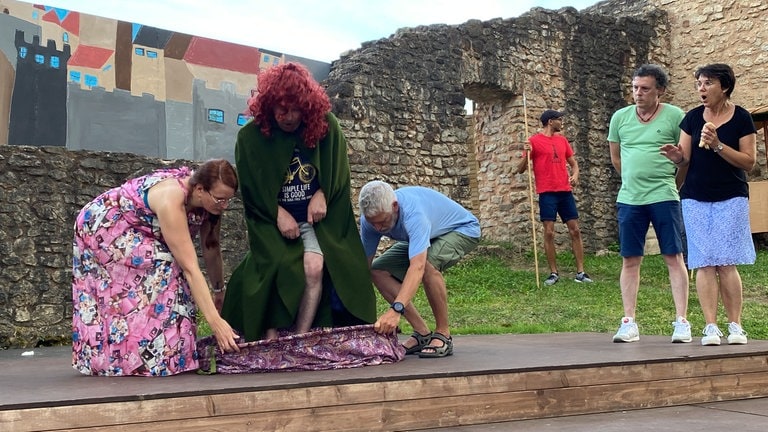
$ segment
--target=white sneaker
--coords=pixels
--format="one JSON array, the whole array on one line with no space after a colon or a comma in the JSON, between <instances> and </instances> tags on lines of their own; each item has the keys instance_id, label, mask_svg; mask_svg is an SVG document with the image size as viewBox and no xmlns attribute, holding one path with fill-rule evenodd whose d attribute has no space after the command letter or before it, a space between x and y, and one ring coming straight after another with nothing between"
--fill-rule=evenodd
<instances>
[{"instance_id":1,"label":"white sneaker","mask_svg":"<svg viewBox=\"0 0 768 432\"><path fill-rule=\"evenodd\" d=\"M679 316L672 324L674 329L671 341L674 343L688 343L692 341L691 331L691 327L689 322L683 317Z\"/></svg>"},{"instance_id":2,"label":"white sneaker","mask_svg":"<svg viewBox=\"0 0 768 432\"><path fill-rule=\"evenodd\" d=\"M557 272L552 272L549 276L544 282L545 285L549 286L553 285L558 282L559 278L559 276Z\"/></svg>"},{"instance_id":3,"label":"white sneaker","mask_svg":"<svg viewBox=\"0 0 768 432\"><path fill-rule=\"evenodd\" d=\"M721 341L720 338L724 335L719 329L716 324L710 323L704 328L703 332L704 336L701 340L701 344L704 346L713 346L720 345Z\"/></svg>"},{"instance_id":4,"label":"white sneaker","mask_svg":"<svg viewBox=\"0 0 768 432\"><path fill-rule=\"evenodd\" d=\"M730 322L728 326L729 336L728 334L727 340L729 344L747 344L747 334L739 324L734 322Z\"/></svg>"},{"instance_id":5,"label":"white sneaker","mask_svg":"<svg viewBox=\"0 0 768 432\"><path fill-rule=\"evenodd\" d=\"M613 337L613 342L634 342L639 340L639 331L637 325L632 317L623 317L622 320L621 325L617 333Z\"/></svg>"}]
</instances>

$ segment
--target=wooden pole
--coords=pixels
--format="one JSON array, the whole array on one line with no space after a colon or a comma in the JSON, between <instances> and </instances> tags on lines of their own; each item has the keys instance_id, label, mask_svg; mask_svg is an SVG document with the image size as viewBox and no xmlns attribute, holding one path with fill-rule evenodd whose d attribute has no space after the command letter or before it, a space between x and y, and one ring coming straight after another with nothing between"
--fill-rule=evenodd
<instances>
[{"instance_id":1,"label":"wooden pole","mask_svg":"<svg viewBox=\"0 0 768 432\"><path fill-rule=\"evenodd\" d=\"M535 266L536 286L540 289L540 282L538 258L537 248L538 249L536 233L536 225L534 209L534 187L533 183L531 151L526 151L528 180L529 184L529 192L530 214L532 238ZM525 135L527 141L530 135L529 135L527 119L527 101L525 89L525 80L523 74L523 97L524 119Z\"/></svg>"}]
</instances>

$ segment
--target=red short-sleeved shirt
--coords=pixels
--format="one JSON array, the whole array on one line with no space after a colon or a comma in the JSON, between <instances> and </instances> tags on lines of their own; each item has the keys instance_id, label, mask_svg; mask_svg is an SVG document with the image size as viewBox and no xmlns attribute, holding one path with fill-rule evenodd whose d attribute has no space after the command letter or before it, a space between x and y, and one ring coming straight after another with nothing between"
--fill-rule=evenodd
<instances>
[{"instance_id":1,"label":"red short-sleeved shirt","mask_svg":"<svg viewBox=\"0 0 768 432\"><path fill-rule=\"evenodd\" d=\"M567 167L567 159L574 154L569 142L563 135L557 134L550 136L545 135L541 133L538 133L528 139L531 144L531 158L533 165L533 171L535 178L535 185L537 194L548 192L563 192L572 190L569 180L569 173Z\"/></svg>"}]
</instances>

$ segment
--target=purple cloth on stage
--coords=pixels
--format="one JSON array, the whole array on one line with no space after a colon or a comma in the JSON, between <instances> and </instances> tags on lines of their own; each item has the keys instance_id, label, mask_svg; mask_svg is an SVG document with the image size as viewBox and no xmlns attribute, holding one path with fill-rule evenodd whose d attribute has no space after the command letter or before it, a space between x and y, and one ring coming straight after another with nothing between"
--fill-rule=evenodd
<instances>
[{"instance_id":1,"label":"purple cloth on stage","mask_svg":"<svg viewBox=\"0 0 768 432\"><path fill-rule=\"evenodd\" d=\"M198 340L197 347L201 357L199 361L201 373L219 373L226 374L255 373L277 371L295 371L340 369L399 362L405 357L405 351L394 334L384 335L375 332L372 325L360 325L358 326L313 329L309 332L301 334L286 334L272 340L262 340L239 344L240 352L222 353L218 347L214 336L209 336Z\"/></svg>"}]
</instances>

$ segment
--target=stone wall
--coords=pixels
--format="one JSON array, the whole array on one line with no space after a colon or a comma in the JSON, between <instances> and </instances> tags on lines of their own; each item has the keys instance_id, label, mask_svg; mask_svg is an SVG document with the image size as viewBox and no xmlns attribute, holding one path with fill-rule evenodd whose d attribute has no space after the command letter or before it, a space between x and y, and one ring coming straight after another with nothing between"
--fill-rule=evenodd
<instances>
[{"instance_id":1,"label":"stone wall","mask_svg":"<svg viewBox=\"0 0 768 432\"><path fill-rule=\"evenodd\" d=\"M618 17L641 15L656 8L668 14L668 57L675 60L668 63L673 95L671 101L686 111L700 104L697 92L693 87L694 79L693 74L698 67L712 63L728 63L734 70L737 80L731 100L749 110L768 106L768 2L761 0L722 0L715 2L704 0L611 0L601 2L581 12L596 13ZM766 144L764 131L758 131L758 161L750 176L752 180L763 180L768 178L768 162L766 158Z\"/></svg>"},{"instance_id":2,"label":"stone wall","mask_svg":"<svg viewBox=\"0 0 768 432\"><path fill-rule=\"evenodd\" d=\"M390 38L370 42L333 64L327 88L349 140L355 180L362 182L378 176L398 186L416 184L432 187L465 204L480 218L485 239L508 242L530 251L531 243L530 201L527 175L513 175L526 137L540 129L539 114L548 107L567 110L566 133L575 148L581 171L581 186L577 191L587 251L597 251L616 242L614 201L619 182L610 163L606 142L607 126L612 112L628 103L631 73L637 65L651 61L663 64L669 63L667 16L661 11L651 11L640 17L618 18L593 14L582 14L570 7L555 11L537 8L517 18L482 22L475 20L457 26L435 25L400 30ZM471 123L463 115L465 96L474 101L475 109ZM565 226L559 226L558 243L567 237Z\"/></svg>"}]
</instances>

